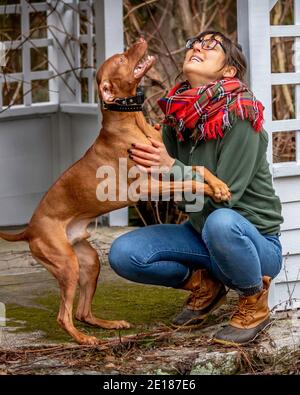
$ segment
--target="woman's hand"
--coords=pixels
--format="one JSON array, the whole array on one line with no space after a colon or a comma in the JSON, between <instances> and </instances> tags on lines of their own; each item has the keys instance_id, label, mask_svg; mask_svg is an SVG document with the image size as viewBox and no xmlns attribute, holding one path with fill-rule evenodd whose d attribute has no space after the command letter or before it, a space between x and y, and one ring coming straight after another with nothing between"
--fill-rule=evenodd
<instances>
[{"instance_id":1,"label":"woman's hand","mask_svg":"<svg viewBox=\"0 0 300 395\"><path fill-rule=\"evenodd\" d=\"M152 166L160 168L164 168L165 171L169 171L176 160L170 156L167 151L163 142L161 142L149 136L148 138L152 145L140 144L141 143L132 144L132 148L128 150L129 157L136 162L140 169L150 174L155 169L151 169Z\"/></svg>"}]
</instances>

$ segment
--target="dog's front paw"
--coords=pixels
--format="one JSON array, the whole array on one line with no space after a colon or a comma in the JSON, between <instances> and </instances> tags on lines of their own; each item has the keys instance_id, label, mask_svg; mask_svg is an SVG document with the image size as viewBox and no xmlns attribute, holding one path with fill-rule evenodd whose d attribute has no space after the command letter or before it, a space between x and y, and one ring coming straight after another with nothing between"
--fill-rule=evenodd
<instances>
[{"instance_id":1,"label":"dog's front paw","mask_svg":"<svg viewBox=\"0 0 300 395\"><path fill-rule=\"evenodd\" d=\"M111 321L111 324L114 326L110 329L129 329L131 327L130 323L126 322L128 321L120 320L122 321Z\"/></svg>"},{"instance_id":2,"label":"dog's front paw","mask_svg":"<svg viewBox=\"0 0 300 395\"><path fill-rule=\"evenodd\" d=\"M212 185L211 186L213 190L213 194L212 198L217 202L225 201L229 201L231 198L231 194L230 190L226 184L221 181L217 182Z\"/></svg>"},{"instance_id":3,"label":"dog's front paw","mask_svg":"<svg viewBox=\"0 0 300 395\"><path fill-rule=\"evenodd\" d=\"M81 344L82 345L95 345L95 346L100 344L101 342L98 338L93 336L89 336L81 334L81 335L77 340L76 338L77 343Z\"/></svg>"}]
</instances>

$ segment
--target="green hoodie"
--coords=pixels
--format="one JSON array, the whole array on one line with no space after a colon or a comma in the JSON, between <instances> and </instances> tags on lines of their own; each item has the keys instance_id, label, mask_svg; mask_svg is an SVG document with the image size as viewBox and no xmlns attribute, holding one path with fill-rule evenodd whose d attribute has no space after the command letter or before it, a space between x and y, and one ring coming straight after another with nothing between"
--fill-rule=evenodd
<instances>
[{"instance_id":1,"label":"green hoodie","mask_svg":"<svg viewBox=\"0 0 300 395\"><path fill-rule=\"evenodd\" d=\"M264 130L259 133L255 132L249 121L237 119L232 127L225 130L223 139L219 136L215 139L205 141L201 140L195 144L194 140L190 138L191 130L185 130L184 135L184 141L178 141L175 130L169 126L163 125L163 140L169 155L176 159L173 166L179 166L183 169L185 165L196 165L205 167L229 186L232 194L231 200L227 202L217 203L208 197L204 197L204 205L201 211L188 213L192 224L197 231L201 232L206 219L210 213L219 208L231 208L245 217L263 234L273 235L280 233L280 225L283 221L281 214L281 203L272 186L272 178L266 156L268 141L268 133Z\"/></svg>"}]
</instances>

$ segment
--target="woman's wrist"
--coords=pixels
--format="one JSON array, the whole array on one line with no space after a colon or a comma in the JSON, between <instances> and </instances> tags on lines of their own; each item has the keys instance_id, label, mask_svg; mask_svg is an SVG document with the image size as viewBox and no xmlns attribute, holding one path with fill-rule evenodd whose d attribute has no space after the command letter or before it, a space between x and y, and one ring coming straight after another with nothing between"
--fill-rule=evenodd
<instances>
[{"instance_id":1,"label":"woman's wrist","mask_svg":"<svg viewBox=\"0 0 300 395\"><path fill-rule=\"evenodd\" d=\"M170 156L169 163L167 165L169 169L170 170L173 166L175 162L175 159L171 157Z\"/></svg>"}]
</instances>

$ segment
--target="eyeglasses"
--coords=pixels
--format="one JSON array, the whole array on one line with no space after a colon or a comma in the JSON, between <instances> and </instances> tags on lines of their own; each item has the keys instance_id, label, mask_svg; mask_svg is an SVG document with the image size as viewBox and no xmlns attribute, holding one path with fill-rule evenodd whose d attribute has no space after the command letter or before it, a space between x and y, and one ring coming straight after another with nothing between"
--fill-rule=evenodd
<instances>
[{"instance_id":1,"label":"eyeglasses","mask_svg":"<svg viewBox=\"0 0 300 395\"><path fill-rule=\"evenodd\" d=\"M201 49L202 48L206 50L211 50L215 48L218 43L222 48L225 53L226 53L226 50L223 44L218 40L214 38L204 39L200 39L196 37L194 37L189 39L188 39L186 43L186 49L192 49L196 43L201 45Z\"/></svg>"}]
</instances>

